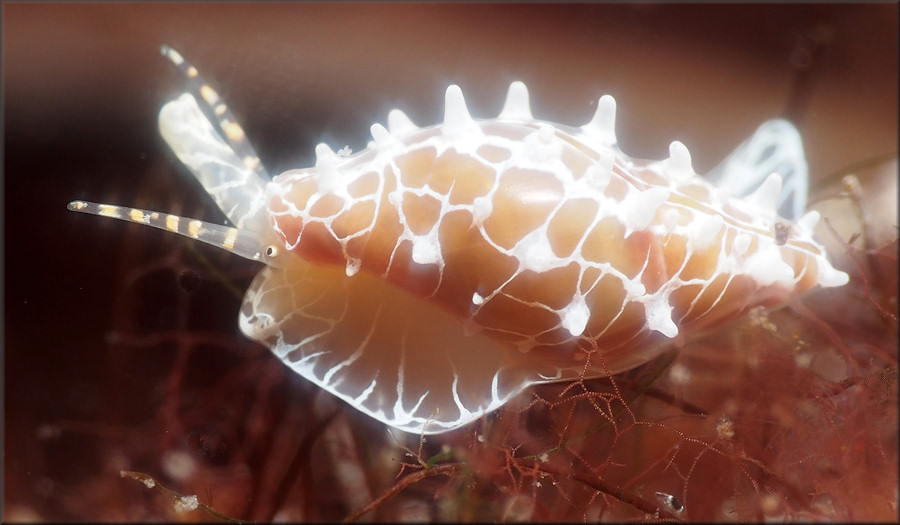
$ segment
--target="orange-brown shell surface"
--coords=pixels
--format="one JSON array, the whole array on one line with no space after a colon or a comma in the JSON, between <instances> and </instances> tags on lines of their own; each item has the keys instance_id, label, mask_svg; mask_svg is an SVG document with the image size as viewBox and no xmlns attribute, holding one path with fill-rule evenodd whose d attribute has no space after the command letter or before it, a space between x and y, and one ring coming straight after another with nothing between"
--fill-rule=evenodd
<instances>
[{"instance_id":1,"label":"orange-brown shell surface","mask_svg":"<svg viewBox=\"0 0 900 525\"><path fill-rule=\"evenodd\" d=\"M651 163L630 158L616 147L614 127L615 102L603 96L593 121L579 129L533 120L524 86L514 82L499 118L477 122L468 115L459 87L448 88L444 124L418 129L396 110L389 117L390 130L375 124L371 146L354 156L341 156L320 144L315 168L289 171L275 178L267 189L268 220L289 253L279 267L263 270L248 291L240 319L245 334L266 344L292 368L372 416L406 431L431 433L456 428L497 407L530 384L618 373L645 363L667 348L675 336L736 317L756 305L775 306L817 285L834 286L846 283L847 275L832 268L811 232L819 216L813 211L793 223L776 215L783 177L773 173L751 195L737 197L694 174L686 147L675 141L666 160ZM586 350L597 347L602 356L585 368Z\"/></svg>"}]
</instances>

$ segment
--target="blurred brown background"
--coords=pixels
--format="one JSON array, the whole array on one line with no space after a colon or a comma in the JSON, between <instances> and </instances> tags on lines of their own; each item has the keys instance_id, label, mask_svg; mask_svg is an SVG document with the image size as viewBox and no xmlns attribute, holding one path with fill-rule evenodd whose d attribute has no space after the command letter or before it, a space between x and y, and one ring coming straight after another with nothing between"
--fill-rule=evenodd
<instances>
[{"instance_id":1,"label":"blurred brown background","mask_svg":"<svg viewBox=\"0 0 900 525\"><path fill-rule=\"evenodd\" d=\"M785 115L796 122L805 141L813 187L848 165L898 150L898 9L896 4L858 6L456 5L402 4L62 4L40 5L3 3L4 178L5 519L31 517L86 520L109 518L101 508L77 512L65 503L66 487L81 477L109 475L97 435L126 422L110 417L108 391L108 339L126 274L175 243L166 234L66 212L68 200L86 199L181 213L224 222L160 140L155 123L159 108L186 84L157 51L161 43L171 44L199 68L227 99L271 172L311 165L316 142L362 149L371 122L385 122L388 110L399 106L420 126L440 121L446 85L459 83L474 117L496 116L511 80L526 81L536 117L577 126L589 121L599 95L614 94L618 103L618 137L623 150L638 158L665 158L670 140L679 139L690 148L697 172L709 170L766 119ZM216 299L191 322L220 326L236 337L237 298ZM67 431L48 442L46 433L59 421L88 425L90 432ZM140 236L141 252L123 253L126 236ZM170 315L148 295L142 312ZM240 265L236 257L218 257L215 264ZM164 329L165 318L145 322Z\"/></svg>"}]
</instances>

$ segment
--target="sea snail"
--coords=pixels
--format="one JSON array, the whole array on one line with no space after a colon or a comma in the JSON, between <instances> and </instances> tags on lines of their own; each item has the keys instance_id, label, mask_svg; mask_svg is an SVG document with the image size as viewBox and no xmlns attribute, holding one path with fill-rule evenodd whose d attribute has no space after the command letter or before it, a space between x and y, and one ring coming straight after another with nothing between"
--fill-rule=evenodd
<instances>
[{"instance_id":1,"label":"sea snail","mask_svg":"<svg viewBox=\"0 0 900 525\"><path fill-rule=\"evenodd\" d=\"M580 129L533 119L524 83L513 82L498 118L474 121L457 86L447 88L443 124L418 128L399 109L389 112L386 128L374 123L368 148L352 155L338 154L319 143L315 168L293 169L271 179L222 100L175 50L163 45L162 52L188 76L193 88L161 108L159 131L183 163L197 177L235 228L148 211L74 200L68 209L138 222L187 235L265 264L247 291L239 315L240 330L267 347L296 372L370 416L402 431L432 434L458 428L499 407L531 384L619 373L641 365L663 352L676 336L731 319L753 307L778 305L816 286L831 287L846 284L849 275L834 268L812 235L819 213L804 213L807 175L800 137L792 124L779 120L766 122L705 180L694 172L686 146L673 141L668 159L654 162L634 159L619 151L614 131L615 101L609 96L600 97L594 117ZM598 348L603 358L585 361L587 348ZM778 216L779 205L794 221Z\"/></svg>"}]
</instances>

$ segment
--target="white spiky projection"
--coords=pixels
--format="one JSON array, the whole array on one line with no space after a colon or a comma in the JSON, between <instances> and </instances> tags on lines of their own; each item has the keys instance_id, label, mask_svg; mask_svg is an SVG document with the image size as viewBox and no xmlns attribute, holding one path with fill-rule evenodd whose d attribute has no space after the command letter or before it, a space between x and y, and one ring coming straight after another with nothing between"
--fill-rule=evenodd
<instances>
[{"instance_id":1,"label":"white spiky projection","mask_svg":"<svg viewBox=\"0 0 900 525\"><path fill-rule=\"evenodd\" d=\"M186 93L163 107L159 122L163 137L238 228L228 228L157 213L77 201L69 209L132 220L189 235L267 264L248 289L238 318L243 333L267 346L295 371L374 418L409 433L437 433L458 428L495 409L532 384L614 374L639 366L662 353L678 335L731 319L753 307L778 305L816 286L840 286L848 275L833 268L811 234L819 216L811 211L793 222L776 214L778 204L799 216L805 206L806 168L798 132L786 121L769 121L716 170L719 187L694 173L686 146L673 141L668 159L655 162L636 160L619 151L614 130L615 102L611 96L600 97L595 117L578 129L533 119L525 85L514 81L498 118L474 121L457 86L447 88L444 123L420 129L397 109L388 114L388 128L374 123L368 149L345 157L320 143L315 168L286 171L271 181L225 105L174 49L163 47L163 52L193 80L200 100L215 114L215 126L203 115L197 97ZM586 352L592 348L601 354L586 366Z\"/></svg>"}]
</instances>

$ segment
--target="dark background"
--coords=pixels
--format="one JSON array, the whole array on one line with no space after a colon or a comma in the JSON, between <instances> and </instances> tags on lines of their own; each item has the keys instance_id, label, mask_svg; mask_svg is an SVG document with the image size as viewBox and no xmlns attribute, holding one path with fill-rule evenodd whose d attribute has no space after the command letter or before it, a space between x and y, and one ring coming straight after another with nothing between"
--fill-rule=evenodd
<instances>
[{"instance_id":1,"label":"dark background","mask_svg":"<svg viewBox=\"0 0 900 525\"><path fill-rule=\"evenodd\" d=\"M622 150L638 158L665 158L671 140L684 141L700 174L710 169L766 119L784 115L795 120L805 141L813 187L826 187L843 167L897 150L897 5L841 6L472 5L168 4L39 5L4 3L3 10L5 518L103 519L103 509L65 514L66 485L81 477L103 474L109 459L96 449L97 438L153 411L151 400L110 399L111 333L124 327L142 334L171 329L185 313L168 307L167 298L188 290L206 302L190 311L189 326L216 329L240 342L236 322L239 299L204 282L197 288L170 271L137 289L128 285L137 270L156 263L209 275L198 262L159 262L162 256L185 248L174 236L113 221L67 213L65 206L72 198L131 205L225 222L167 149L155 129L158 109L186 85L157 50L168 42L198 66L226 98L271 172L311 165L317 142L363 148L372 122L385 122L388 110L399 106L420 126L440 121L446 85L459 83L474 117L496 116L511 80L526 81L536 117L577 126L589 121L599 95L614 94L618 104L618 135ZM129 387L158 374L172 356L148 350L140 365L130 365ZM201 248L214 265L245 283L255 269L232 256ZM215 374L215 359L244 359L240 352L229 356L205 355L196 366ZM146 384L146 398L155 400L154 384ZM896 196L878 184L871 191ZM45 438L64 429L51 446ZM883 219L896 225L896 210Z\"/></svg>"}]
</instances>

